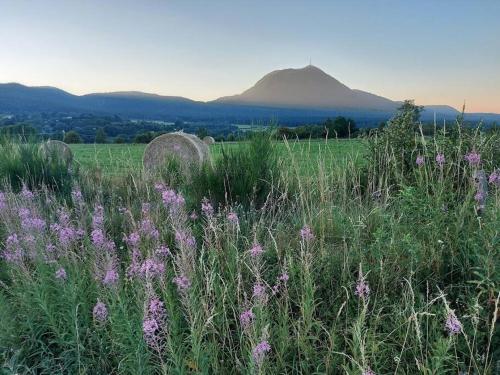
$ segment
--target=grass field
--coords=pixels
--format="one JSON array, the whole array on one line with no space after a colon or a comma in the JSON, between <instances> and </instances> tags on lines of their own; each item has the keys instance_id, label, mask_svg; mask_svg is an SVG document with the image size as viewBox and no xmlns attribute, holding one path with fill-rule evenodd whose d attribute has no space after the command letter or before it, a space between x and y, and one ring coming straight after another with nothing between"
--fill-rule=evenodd
<instances>
[{"instance_id":1,"label":"grass field","mask_svg":"<svg viewBox=\"0 0 500 375\"><path fill-rule=\"evenodd\" d=\"M71 146L77 162L84 168L97 168L109 175L120 175L132 170L136 170L142 167L142 157L146 145L142 144L76 144ZM320 159L327 165L334 162L341 163L353 159L360 162L365 148L361 140L330 140L326 142L322 140L314 140L312 141L293 141L288 143L278 142L279 154L286 159L290 157L289 149L303 172L307 173L309 165L316 165ZM216 144L211 147L211 152L214 158L221 153L222 147L229 149L238 147L243 143L235 143Z\"/></svg>"}]
</instances>

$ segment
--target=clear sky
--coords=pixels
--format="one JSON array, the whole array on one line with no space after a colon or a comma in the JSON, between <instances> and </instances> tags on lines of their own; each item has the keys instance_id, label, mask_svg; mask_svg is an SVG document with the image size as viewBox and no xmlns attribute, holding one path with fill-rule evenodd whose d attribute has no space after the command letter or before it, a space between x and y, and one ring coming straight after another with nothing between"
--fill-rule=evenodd
<instances>
[{"instance_id":1,"label":"clear sky","mask_svg":"<svg viewBox=\"0 0 500 375\"><path fill-rule=\"evenodd\" d=\"M51 85L77 94L124 90L135 90L207 100L239 93L252 85L265 74L275 69L306 66L309 61L350 87L368 91L397 100L413 98L420 104L448 104L460 109L465 99L468 112L500 112L500 0L462 1L458 0L342 1L257 1L222 0L190 1L67 0L51 1L0 0L0 82L18 82L30 85Z\"/></svg>"}]
</instances>

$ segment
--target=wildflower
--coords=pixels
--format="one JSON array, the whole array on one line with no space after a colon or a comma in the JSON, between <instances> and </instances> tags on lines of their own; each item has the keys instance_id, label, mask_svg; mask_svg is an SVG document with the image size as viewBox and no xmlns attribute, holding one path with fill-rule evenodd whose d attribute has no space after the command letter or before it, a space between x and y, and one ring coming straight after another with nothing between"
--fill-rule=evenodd
<instances>
[{"instance_id":1,"label":"wildflower","mask_svg":"<svg viewBox=\"0 0 500 375\"><path fill-rule=\"evenodd\" d=\"M250 250L249 250L252 257L257 257L263 253L264 252L263 248L259 243L255 242Z\"/></svg>"},{"instance_id":2,"label":"wildflower","mask_svg":"<svg viewBox=\"0 0 500 375\"><path fill-rule=\"evenodd\" d=\"M184 275L181 275L174 278L173 281L176 285L179 292L182 292L187 290L190 288L191 284L190 280Z\"/></svg>"},{"instance_id":3,"label":"wildflower","mask_svg":"<svg viewBox=\"0 0 500 375\"><path fill-rule=\"evenodd\" d=\"M498 186L500 186L500 171L496 170L495 170L490 174L489 179L489 183Z\"/></svg>"},{"instance_id":4,"label":"wildflower","mask_svg":"<svg viewBox=\"0 0 500 375\"><path fill-rule=\"evenodd\" d=\"M445 324L445 327L448 331L449 335L454 335L460 333L462 329L462 325L461 323L456 316L452 311L450 311L447 316Z\"/></svg>"},{"instance_id":5,"label":"wildflower","mask_svg":"<svg viewBox=\"0 0 500 375\"><path fill-rule=\"evenodd\" d=\"M195 238L191 234L181 230L175 232L175 238L181 248L183 246L193 248L196 246L196 242Z\"/></svg>"},{"instance_id":6,"label":"wildflower","mask_svg":"<svg viewBox=\"0 0 500 375\"><path fill-rule=\"evenodd\" d=\"M65 281L67 278L67 274L64 268L62 267L55 272L55 277L60 280Z\"/></svg>"},{"instance_id":7,"label":"wildflower","mask_svg":"<svg viewBox=\"0 0 500 375\"><path fill-rule=\"evenodd\" d=\"M468 162L470 166L478 166L481 162L481 156L477 152L473 151L464 156L464 159Z\"/></svg>"},{"instance_id":8,"label":"wildflower","mask_svg":"<svg viewBox=\"0 0 500 375\"><path fill-rule=\"evenodd\" d=\"M192 221L194 221L198 219L198 216L196 212L194 211L192 211L189 217Z\"/></svg>"},{"instance_id":9,"label":"wildflower","mask_svg":"<svg viewBox=\"0 0 500 375\"><path fill-rule=\"evenodd\" d=\"M257 344L254 348L252 354L254 360L257 365L258 366L262 365L263 362L267 354L267 353L271 351L271 348L267 340L264 340Z\"/></svg>"},{"instance_id":10,"label":"wildflower","mask_svg":"<svg viewBox=\"0 0 500 375\"><path fill-rule=\"evenodd\" d=\"M34 198L34 196L33 192L29 190L25 184L22 185L21 196L24 198L28 200L30 200Z\"/></svg>"},{"instance_id":11,"label":"wildflower","mask_svg":"<svg viewBox=\"0 0 500 375\"><path fill-rule=\"evenodd\" d=\"M265 304L267 295L266 293L266 289L265 285L259 282L256 282L253 287L253 296L256 300Z\"/></svg>"},{"instance_id":12,"label":"wildflower","mask_svg":"<svg viewBox=\"0 0 500 375\"><path fill-rule=\"evenodd\" d=\"M104 208L100 205L96 205L92 219L92 225L94 229L101 228L103 227L104 221Z\"/></svg>"},{"instance_id":13,"label":"wildflower","mask_svg":"<svg viewBox=\"0 0 500 375\"><path fill-rule=\"evenodd\" d=\"M129 246L133 248L137 247L141 239L140 235L136 232L132 232L128 237L126 236L124 236L124 240L127 244Z\"/></svg>"},{"instance_id":14,"label":"wildflower","mask_svg":"<svg viewBox=\"0 0 500 375\"><path fill-rule=\"evenodd\" d=\"M102 283L107 286L111 286L115 285L118 281L119 277L119 275L115 268L112 266L110 266L106 271Z\"/></svg>"},{"instance_id":15,"label":"wildflower","mask_svg":"<svg viewBox=\"0 0 500 375\"><path fill-rule=\"evenodd\" d=\"M479 203L483 202L483 201L485 198L485 194L483 192L479 191L477 191L474 197L475 200Z\"/></svg>"},{"instance_id":16,"label":"wildflower","mask_svg":"<svg viewBox=\"0 0 500 375\"><path fill-rule=\"evenodd\" d=\"M305 225L301 228L300 233L301 237L303 241L308 242L312 241L314 239L314 235L311 229L308 225Z\"/></svg>"},{"instance_id":17,"label":"wildflower","mask_svg":"<svg viewBox=\"0 0 500 375\"><path fill-rule=\"evenodd\" d=\"M71 227L64 227L59 230L59 242L66 248L72 243L79 237L76 231Z\"/></svg>"},{"instance_id":18,"label":"wildflower","mask_svg":"<svg viewBox=\"0 0 500 375\"><path fill-rule=\"evenodd\" d=\"M240 314L240 323L243 328L248 328L252 323L255 316L251 309L245 311Z\"/></svg>"},{"instance_id":19,"label":"wildflower","mask_svg":"<svg viewBox=\"0 0 500 375\"><path fill-rule=\"evenodd\" d=\"M142 264L140 270L141 275L146 278L152 278L161 276L164 272L165 268L164 264L152 258L147 258Z\"/></svg>"},{"instance_id":20,"label":"wildflower","mask_svg":"<svg viewBox=\"0 0 500 375\"><path fill-rule=\"evenodd\" d=\"M169 248L165 245L162 245L155 250L155 254L159 256L160 257L164 258L168 257L172 255Z\"/></svg>"},{"instance_id":21,"label":"wildflower","mask_svg":"<svg viewBox=\"0 0 500 375\"><path fill-rule=\"evenodd\" d=\"M7 262L14 263L19 263L22 261L23 255L19 240L17 234L13 233L7 237L4 250L2 256Z\"/></svg>"},{"instance_id":22,"label":"wildflower","mask_svg":"<svg viewBox=\"0 0 500 375\"><path fill-rule=\"evenodd\" d=\"M74 202L78 204L82 204L83 202L83 195L81 191L79 190L73 190L71 194Z\"/></svg>"},{"instance_id":23,"label":"wildflower","mask_svg":"<svg viewBox=\"0 0 500 375\"><path fill-rule=\"evenodd\" d=\"M278 280L283 282L286 283L289 279L289 275L285 272L284 272L279 276Z\"/></svg>"},{"instance_id":24,"label":"wildflower","mask_svg":"<svg viewBox=\"0 0 500 375\"><path fill-rule=\"evenodd\" d=\"M97 247L103 247L105 244L105 237L103 231L100 229L94 229L91 233L91 237L93 245Z\"/></svg>"},{"instance_id":25,"label":"wildflower","mask_svg":"<svg viewBox=\"0 0 500 375\"><path fill-rule=\"evenodd\" d=\"M239 225L239 220L238 215L234 212L229 212L227 216L227 219L232 225L237 226Z\"/></svg>"},{"instance_id":26,"label":"wildflower","mask_svg":"<svg viewBox=\"0 0 500 375\"><path fill-rule=\"evenodd\" d=\"M143 331L145 339L148 343L152 341L152 337L154 337L156 332L159 328L158 322L154 318L150 318L143 321Z\"/></svg>"},{"instance_id":27,"label":"wildflower","mask_svg":"<svg viewBox=\"0 0 500 375\"><path fill-rule=\"evenodd\" d=\"M425 161L424 157L420 155L418 155L416 159L416 165L420 167L424 165Z\"/></svg>"},{"instance_id":28,"label":"wildflower","mask_svg":"<svg viewBox=\"0 0 500 375\"><path fill-rule=\"evenodd\" d=\"M375 371L374 373L370 368L369 366L368 369L367 367L364 371L363 369L362 375L375 375Z\"/></svg>"},{"instance_id":29,"label":"wildflower","mask_svg":"<svg viewBox=\"0 0 500 375\"><path fill-rule=\"evenodd\" d=\"M98 300L96 304L93 309L93 316L95 320L99 322L103 322L107 319L108 313L107 309L105 304L103 303L98 299Z\"/></svg>"},{"instance_id":30,"label":"wildflower","mask_svg":"<svg viewBox=\"0 0 500 375\"><path fill-rule=\"evenodd\" d=\"M360 298L365 299L369 296L370 292L370 289L368 284L365 279L365 278L361 272L360 271L360 275L356 284L355 290L355 294Z\"/></svg>"},{"instance_id":31,"label":"wildflower","mask_svg":"<svg viewBox=\"0 0 500 375\"><path fill-rule=\"evenodd\" d=\"M445 158L444 154L440 153L437 154L435 159L437 164L441 167L443 166L445 162Z\"/></svg>"},{"instance_id":32,"label":"wildflower","mask_svg":"<svg viewBox=\"0 0 500 375\"><path fill-rule=\"evenodd\" d=\"M214 212L214 209L210 202L209 202L207 198L203 198L201 205L201 209L204 215L208 217L209 217L213 216Z\"/></svg>"},{"instance_id":33,"label":"wildflower","mask_svg":"<svg viewBox=\"0 0 500 375\"><path fill-rule=\"evenodd\" d=\"M127 274L129 277L133 277L139 274L141 266L141 256L140 251L136 248L135 247L132 251L132 257L131 262L127 270Z\"/></svg>"}]
</instances>

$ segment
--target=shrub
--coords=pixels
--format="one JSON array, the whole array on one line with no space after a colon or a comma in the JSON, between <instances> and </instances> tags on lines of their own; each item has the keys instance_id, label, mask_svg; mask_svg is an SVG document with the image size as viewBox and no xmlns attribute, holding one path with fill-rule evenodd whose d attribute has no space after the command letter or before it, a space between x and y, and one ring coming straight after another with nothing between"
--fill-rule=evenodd
<instances>
[{"instance_id":1,"label":"shrub","mask_svg":"<svg viewBox=\"0 0 500 375\"><path fill-rule=\"evenodd\" d=\"M78 132L72 130L65 133L63 140L65 143L70 144L75 144L82 143L82 140Z\"/></svg>"},{"instance_id":2,"label":"shrub","mask_svg":"<svg viewBox=\"0 0 500 375\"><path fill-rule=\"evenodd\" d=\"M68 197L72 187L73 175L77 172L74 170L70 170L70 166L66 162L64 158L59 155L49 154L40 152L41 143L31 142L23 142L4 139L0 145L0 151L3 156L0 159L0 181L7 184L13 191L17 192L21 190L24 184L29 190L39 189L46 187L60 195Z\"/></svg>"},{"instance_id":3,"label":"shrub","mask_svg":"<svg viewBox=\"0 0 500 375\"><path fill-rule=\"evenodd\" d=\"M271 192L273 186L279 179L280 174L276 146L272 141L269 132L256 132L251 137L250 141L242 144L237 148L227 149L222 146L221 155L213 161L213 165L206 164L199 170L193 170L192 181L187 187L188 196L195 202L199 202L204 197L210 198L215 204L242 204L246 207L253 205L259 208L263 205Z\"/></svg>"}]
</instances>

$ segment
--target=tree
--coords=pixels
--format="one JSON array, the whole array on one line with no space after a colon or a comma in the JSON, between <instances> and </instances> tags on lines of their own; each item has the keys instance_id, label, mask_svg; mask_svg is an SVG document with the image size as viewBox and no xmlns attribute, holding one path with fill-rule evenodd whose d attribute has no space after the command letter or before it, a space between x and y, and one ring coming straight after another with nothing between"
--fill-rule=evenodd
<instances>
[{"instance_id":1,"label":"tree","mask_svg":"<svg viewBox=\"0 0 500 375\"><path fill-rule=\"evenodd\" d=\"M100 144L107 143L107 136L104 129L102 127L98 129L95 136L95 143Z\"/></svg>"},{"instance_id":2,"label":"tree","mask_svg":"<svg viewBox=\"0 0 500 375\"><path fill-rule=\"evenodd\" d=\"M65 133L63 141L68 144L72 144L81 143L82 141L82 140L78 132L72 130Z\"/></svg>"},{"instance_id":3,"label":"tree","mask_svg":"<svg viewBox=\"0 0 500 375\"><path fill-rule=\"evenodd\" d=\"M127 139L125 135L119 135L114 139L114 143L117 144L123 144L127 142Z\"/></svg>"},{"instance_id":4,"label":"tree","mask_svg":"<svg viewBox=\"0 0 500 375\"><path fill-rule=\"evenodd\" d=\"M343 138L352 136L359 129L357 129L355 121L349 118L346 118L342 116L338 116L333 120L328 118L324 124L324 126L328 132L328 137L334 137Z\"/></svg>"}]
</instances>

